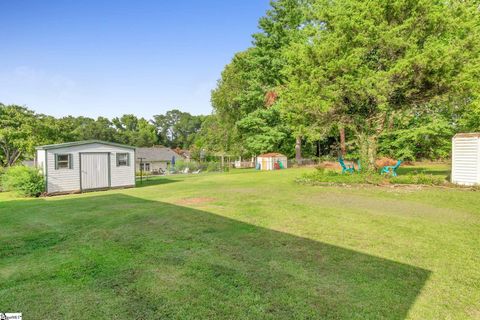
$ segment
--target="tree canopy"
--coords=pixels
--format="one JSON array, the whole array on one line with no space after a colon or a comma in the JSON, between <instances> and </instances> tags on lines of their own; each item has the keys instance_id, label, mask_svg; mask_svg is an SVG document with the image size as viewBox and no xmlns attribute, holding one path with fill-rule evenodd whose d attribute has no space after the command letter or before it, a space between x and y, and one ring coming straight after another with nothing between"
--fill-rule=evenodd
<instances>
[{"instance_id":1,"label":"tree canopy","mask_svg":"<svg viewBox=\"0 0 480 320\"><path fill-rule=\"evenodd\" d=\"M171 147L190 148L195 141L195 133L199 131L205 116L193 116L187 113L174 110L166 112L166 118L171 119L168 123L170 136L166 138L163 134L159 125L156 121L162 116L155 116L155 120L150 121L143 118L139 118L132 114L127 114L110 120L104 117L94 119L86 117L75 117L71 116L59 118L36 113L25 107L14 105L6 105L0 104L0 166L7 167L26 159L32 159L34 155L34 147L40 145L85 140L100 140L121 143L139 147L147 147L161 144Z\"/></svg>"},{"instance_id":2,"label":"tree canopy","mask_svg":"<svg viewBox=\"0 0 480 320\"><path fill-rule=\"evenodd\" d=\"M385 0L379 1L279 0L272 2L272 7L259 22L260 32L253 35L253 47L235 55L231 63L225 67L217 87L212 94L214 113L239 132L235 139L244 146L245 153L257 153L266 144L279 150L286 147L292 149L292 137L300 137L304 145L329 139L334 131L346 130L351 152L357 154L367 166L373 163L378 152L388 156L412 159L423 157L448 157L450 136L460 130L478 130L480 121L478 102L480 61L479 2L474 0L468 1ZM265 131L265 116L273 106L280 114L279 119ZM240 133L248 130L248 138ZM274 100L268 99L273 91Z\"/></svg>"}]
</instances>

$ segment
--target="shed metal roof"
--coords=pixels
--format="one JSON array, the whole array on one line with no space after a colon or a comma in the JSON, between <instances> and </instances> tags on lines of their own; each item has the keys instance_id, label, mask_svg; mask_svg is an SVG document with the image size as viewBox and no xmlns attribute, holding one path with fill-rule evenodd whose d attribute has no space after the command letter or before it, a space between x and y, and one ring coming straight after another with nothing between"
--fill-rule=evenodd
<instances>
[{"instance_id":1,"label":"shed metal roof","mask_svg":"<svg viewBox=\"0 0 480 320\"><path fill-rule=\"evenodd\" d=\"M158 147L140 148L136 148L136 158L143 158L142 161L171 161L173 156L177 159L184 159L184 157L178 154L171 149L167 147L163 147L157 146Z\"/></svg>"},{"instance_id":2,"label":"shed metal roof","mask_svg":"<svg viewBox=\"0 0 480 320\"><path fill-rule=\"evenodd\" d=\"M79 141L63 143L58 144L54 144L39 146L36 147L37 150L45 150L62 148L76 146L91 144L101 144L120 147L125 148L131 149L135 149L135 147L127 145L117 143L109 142L98 140L87 140L83 141Z\"/></svg>"}]
</instances>

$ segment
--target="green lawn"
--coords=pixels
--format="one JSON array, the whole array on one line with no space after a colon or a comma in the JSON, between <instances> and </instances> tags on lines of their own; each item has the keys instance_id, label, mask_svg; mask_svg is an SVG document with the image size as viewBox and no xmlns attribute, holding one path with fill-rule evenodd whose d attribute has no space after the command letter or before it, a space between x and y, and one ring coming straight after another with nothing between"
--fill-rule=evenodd
<instances>
[{"instance_id":1,"label":"green lawn","mask_svg":"<svg viewBox=\"0 0 480 320\"><path fill-rule=\"evenodd\" d=\"M139 188L39 199L17 199L11 194L0 194L0 311L22 312L25 319L455 319L480 319L480 194L476 191L437 188L385 187L314 187L294 184L294 179L309 169L290 169L278 172L235 171L224 174L206 174L161 178L146 182Z\"/></svg>"}]
</instances>

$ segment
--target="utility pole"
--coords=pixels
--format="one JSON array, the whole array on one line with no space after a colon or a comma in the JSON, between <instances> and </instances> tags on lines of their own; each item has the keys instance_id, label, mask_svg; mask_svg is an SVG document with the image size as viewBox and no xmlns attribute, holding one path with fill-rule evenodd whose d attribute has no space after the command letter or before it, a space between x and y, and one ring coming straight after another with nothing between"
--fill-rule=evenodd
<instances>
[{"instance_id":1,"label":"utility pole","mask_svg":"<svg viewBox=\"0 0 480 320\"><path fill-rule=\"evenodd\" d=\"M140 172L141 184L143 184L143 160L146 158L140 157L136 159L140 160Z\"/></svg>"}]
</instances>

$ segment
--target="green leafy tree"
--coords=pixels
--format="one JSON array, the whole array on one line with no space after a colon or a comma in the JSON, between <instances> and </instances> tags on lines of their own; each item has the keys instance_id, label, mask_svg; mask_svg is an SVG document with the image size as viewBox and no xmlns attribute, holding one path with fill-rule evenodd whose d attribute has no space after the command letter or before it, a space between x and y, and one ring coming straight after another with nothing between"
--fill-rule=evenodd
<instances>
[{"instance_id":1,"label":"green leafy tree","mask_svg":"<svg viewBox=\"0 0 480 320\"><path fill-rule=\"evenodd\" d=\"M166 112L164 115L155 115L152 122L156 129L158 140L163 145L175 148L177 147L185 149L189 149L193 144L205 118L205 116L195 116L188 113L175 109Z\"/></svg>"},{"instance_id":2,"label":"green leafy tree","mask_svg":"<svg viewBox=\"0 0 480 320\"><path fill-rule=\"evenodd\" d=\"M350 0L334 2L326 1L316 1L313 6L306 8L309 17L300 37L284 53L290 62L284 70L288 80L280 97L302 113L324 119L327 123L335 121L343 124L354 132L365 167L372 169L377 152L379 136L386 130L396 113L415 108L426 108L434 111L446 104L462 108L471 103L478 81L474 81L472 70L478 70L478 6L472 1L437 2L433 1L370 1Z\"/></svg>"},{"instance_id":3,"label":"green leafy tree","mask_svg":"<svg viewBox=\"0 0 480 320\"><path fill-rule=\"evenodd\" d=\"M115 118L111 121L115 127L116 131L115 135L120 142L131 145L141 147L147 147L152 146L156 144L158 140L157 138L155 126L150 123L150 122L143 118L138 118L130 113L119 118Z\"/></svg>"},{"instance_id":4,"label":"green leafy tree","mask_svg":"<svg viewBox=\"0 0 480 320\"><path fill-rule=\"evenodd\" d=\"M245 155L257 155L268 152L279 151L291 155L293 150L291 147L293 144L293 137L289 128L286 124L282 122L281 115L278 107L272 107L267 109L259 109L251 113L237 123L241 139L244 143L245 151Z\"/></svg>"},{"instance_id":5,"label":"green leafy tree","mask_svg":"<svg viewBox=\"0 0 480 320\"><path fill-rule=\"evenodd\" d=\"M6 105L0 104L0 163L2 167L9 167L26 158L33 156L34 148L38 143L43 135L42 128L35 113L27 108L15 105Z\"/></svg>"}]
</instances>

